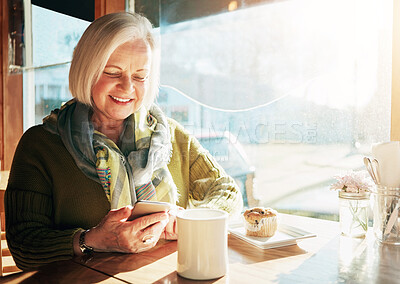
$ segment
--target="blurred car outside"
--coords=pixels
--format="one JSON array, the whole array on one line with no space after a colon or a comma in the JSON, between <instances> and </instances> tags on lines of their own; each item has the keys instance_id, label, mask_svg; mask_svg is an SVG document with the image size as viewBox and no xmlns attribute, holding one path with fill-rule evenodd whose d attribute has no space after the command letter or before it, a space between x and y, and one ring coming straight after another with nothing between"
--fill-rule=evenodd
<instances>
[{"instance_id":1,"label":"blurred car outside","mask_svg":"<svg viewBox=\"0 0 400 284\"><path fill-rule=\"evenodd\" d=\"M228 131L222 132L213 132L203 131L201 132L196 132L195 136L204 148L210 152L210 153L229 175L233 178L240 188L243 197L244 207L254 207L259 205L260 200L255 195L255 167L250 164L248 157L239 141Z\"/></svg>"}]
</instances>

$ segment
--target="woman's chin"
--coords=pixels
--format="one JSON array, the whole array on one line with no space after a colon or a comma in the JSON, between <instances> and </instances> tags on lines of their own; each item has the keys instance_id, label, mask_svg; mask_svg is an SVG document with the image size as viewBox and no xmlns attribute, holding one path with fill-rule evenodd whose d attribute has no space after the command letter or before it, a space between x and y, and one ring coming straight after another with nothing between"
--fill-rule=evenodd
<instances>
[{"instance_id":1,"label":"woman's chin","mask_svg":"<svg viewBox=\"0 0 400 284\"><path fill-rule=\"evenodd\" d=\"M116 120L121 120L125 119L138 110L138 106L137 108L135 104L131 104L133 105L122 107L123 106L118 107L114 107L110 113L109 113L112 118Z\"/></svg>"}]
</instances>

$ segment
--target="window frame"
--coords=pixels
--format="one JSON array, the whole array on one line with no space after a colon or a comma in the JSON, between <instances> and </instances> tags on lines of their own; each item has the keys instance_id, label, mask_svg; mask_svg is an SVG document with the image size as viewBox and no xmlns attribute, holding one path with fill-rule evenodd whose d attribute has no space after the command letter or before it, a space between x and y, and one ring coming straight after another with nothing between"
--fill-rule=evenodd
<instances>
[{"instance_id":1,"label":"window frame","mask_svg":"<svg viewBox=\"0 0 400 284\"><path fill-rule=\"evenodd\" d=\"M400 141L400 80L396 80L393 78L400 78L400 0L393 0L393 17L392 56L392 74L391 109L391 126L390 124L391 141Z\"/></svg>"}]
</instances>

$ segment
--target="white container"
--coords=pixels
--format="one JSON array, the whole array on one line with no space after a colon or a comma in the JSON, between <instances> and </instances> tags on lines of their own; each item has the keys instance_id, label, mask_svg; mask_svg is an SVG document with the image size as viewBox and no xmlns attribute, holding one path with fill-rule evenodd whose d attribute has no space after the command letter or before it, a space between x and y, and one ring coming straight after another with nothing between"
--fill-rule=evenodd
<instances>
[{"instance_id":1,"label":"white container","mask_svg":"<svg viewBox=\"0 0 400 284\"><path fill-rule=\"evenodd\" d=\"M200 280L214 279L224 276L228 270L228 248L227 239L228 215L225 211L210 209L188 209L178 213L177 219L178 231L178 251L177 272L180 276L191 279Z\"/></svg>"}]
</instances>

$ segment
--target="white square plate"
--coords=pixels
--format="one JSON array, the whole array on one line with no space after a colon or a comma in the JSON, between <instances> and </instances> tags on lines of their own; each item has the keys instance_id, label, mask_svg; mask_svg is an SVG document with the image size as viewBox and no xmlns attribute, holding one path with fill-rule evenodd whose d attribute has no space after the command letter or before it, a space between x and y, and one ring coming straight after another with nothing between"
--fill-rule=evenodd
<instances>
[{"instance_id":1,"label":"white square plate","mask_svg":"<svg viewBox=\"0 0 400 284\"><path fill-rule=\"evenodd\" d=\"M297 241L307 238L316 237L316 234L305 231L295 227L283 224L280 224L276 233L271 237L260 237L246 236L246 232L243 224L229 225L229 232L233 235L253 245L262 249L267 249L297 244Z\"/></svg>"}]
</instances>

